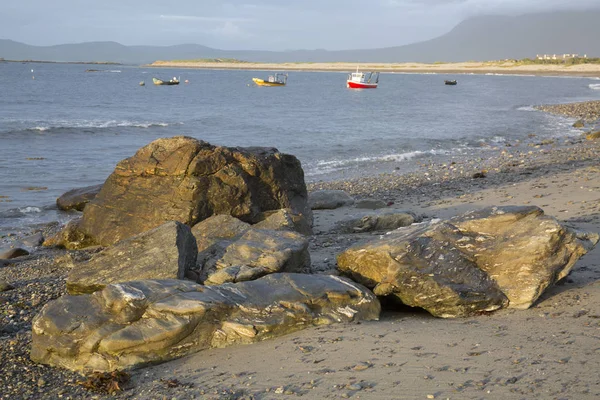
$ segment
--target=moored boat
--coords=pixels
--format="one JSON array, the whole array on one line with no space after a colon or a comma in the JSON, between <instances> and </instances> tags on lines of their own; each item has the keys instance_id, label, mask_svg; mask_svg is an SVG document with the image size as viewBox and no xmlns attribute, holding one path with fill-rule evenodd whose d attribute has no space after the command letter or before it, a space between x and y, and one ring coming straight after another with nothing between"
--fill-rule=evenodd
<instances>
[{"instance_id":1,"label":"moored boat","mask_svg":"<svg viewBox=\"0 0 600 400\"><path fill-rule=\"evenodd\" d=\"M379 76L379 72L359 72L358 66L356 72L348 74L347 83L347 87L350 88L360 89L377 88Z\"/></svg>"},{"instance_id":2,"label":"moored boat","mask_svg":"<svg viewBox=\"0 0 600 400\"><path fill-rule=\"evenodd\" d=\"M457 81L455 80L446 80L444 81L446 85L456 85L457 83Z\"/></svg>"},{"instance_id":3,"label":"moored boat","mask_svg":"<svg viewBox=\"0 0 600 400\"><path fill-rule=\"evenodd\" d=\"M256 78L252 78L254 83L260 86L285 86L287 82L288 75L283 73L276 73L271 75L266 79Z\"/></svg>"},{"instance_id":4,"label":"moored boat","mask_svg":"<svg viewBox=\"0 0 600 400\"><path fill-rule=\"evenodd\" d=\"M173 79L167 80L167 81L156 78L152 78L155 85L177 85L181 82L175 77L171 78Z\"/></svg>"}]
</instances>

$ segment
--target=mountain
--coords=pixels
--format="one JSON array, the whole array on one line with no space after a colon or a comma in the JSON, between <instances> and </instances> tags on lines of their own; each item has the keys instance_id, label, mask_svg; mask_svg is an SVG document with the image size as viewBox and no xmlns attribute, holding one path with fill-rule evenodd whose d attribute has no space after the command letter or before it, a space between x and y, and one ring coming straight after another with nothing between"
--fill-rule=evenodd
<instances>
[{"instance_id":1,"label":"mountain","mask_svg":"<svg viewBox=\"0 0 600 400\"><path fill-rule=\"evenodd\" d=\"M117 62L127 64L142 64L160 60L212 58L234 58L242 60L260 62L423 62L429 63L439 61L450 62L532 58L537 54L558 54L569 53L586 54L590 57L600 57L600 23L600 9L576 12L567 11L509 16L479 16L463 21L445 35L426 41L402 46L374 49L365 49L338 51L314 50L304 50L277 52L267 51L219 50L195 44L188 44L173 46L126 46L113 42L93 42L47 46L33 46L9 40L0 40L0 57L9 60L36 60L70 62Z\"/></svg>"}]
</instances>

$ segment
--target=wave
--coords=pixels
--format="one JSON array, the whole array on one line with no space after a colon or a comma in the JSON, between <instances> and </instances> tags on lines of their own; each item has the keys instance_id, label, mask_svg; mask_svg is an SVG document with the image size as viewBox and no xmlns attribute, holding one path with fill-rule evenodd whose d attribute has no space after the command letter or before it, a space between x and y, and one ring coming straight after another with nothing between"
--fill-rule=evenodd
<instances>
[{"instance_id":1,"label":"wave","mask_svg":"<svg viewBox=\"0 0 600 400\"><path fill-rule=\"evenodd\" d=\"M524 111L540 111L533 107L535 106L527 105L529 106L522 106L517 108L517 110Z\"/></svg>"},{"instance_id":2,"label":"wave","mask_svg":"<svg viewBox=\"0 0 600 400\"><path fill-rule=\"evenodd\" d=\"M15 125L31 125L28 127L20 127L16 128L13 124L13 128L1 133L37 132L44 133L55 131L69 130L92 129L127 128L133 128L144 129L158 127L166 127L176 125L182 125L182 122L170 122L152 121L148 122L142 121L118 120L59 120L55 121L15 121Z\"/></svg>"},{"instance_id":3,"label":"wave","mask_svg":"<svg viewBox=\"0 0 600 400\"><path fill-rule=\"evenodd\" d=\"M372 156L365 156L346 159L322 160L316 162L312 168L310 166L305 172L305 176L312 176L323 175L349 169L367 164L375 164L385 162L399 162L408 161L417 157L432 155L446 155L453 152L450 150L429 150L427 151L414 151L403 153Z\"/></svg>"},{"instance_id":4,"label":"wave","mask_svg":"<svg viewBox=\"0 0 600 400\"><path fill-rule=\"evenodd\" d=\"M28 214L41 213L42 209L38 207L29 206L25 207L15 208L0 212L0 218L20 218L25 216Z\"/></svg>"},{"instance_id":5,"label":"wave","mask_svg":"<svg viewBox=\"0 0 600 400\"><path fill-rule=\"evenodd\" d=\"M600 90L600 84L590 84L588 85L590 89L596 90Z\"/></svg>"}]
</instances>

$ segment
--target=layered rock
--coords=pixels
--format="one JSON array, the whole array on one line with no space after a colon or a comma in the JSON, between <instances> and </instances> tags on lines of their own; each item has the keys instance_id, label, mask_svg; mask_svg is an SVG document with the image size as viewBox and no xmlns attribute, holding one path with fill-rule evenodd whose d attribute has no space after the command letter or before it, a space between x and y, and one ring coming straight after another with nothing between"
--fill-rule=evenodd
<instances>
[{"instance_id":1,"label":"layered rock","mask_svg":"<svg viewBox=\"0 0 600 400\"><path fill-rule=\"evenodd\" d=\"M256 279L265 275L280 272L306 272L310 266L310 255L308 251L308 240L302 235L296 232L258 229L253 228L246 231L241 235L233 238L216 241L199 253L196 270L186 272L186 277L207 285L217 285L228 282L238 282ZM212 242L208 238L205 242Z\"/></svg>"},{"instance_id":2,"label":"layered rock","mask_svg":"<svg viewBox=\"0 0 600 400\"><path fill-rule=\"evenodd\" d=\"M86 205L81 221L74 227L77 234L70 232L70 236L83 235L86 239L77 241L79 246L91 243L106 246L158 226L171 219L191 226L204 219L216 214L228 214L250 223L260 222L263 212L285 208L289 208L296 214L303 215L312 225L312 214L307 202L307 194L303 172L299 161L293 156L280 153L275 148L237 148L219 147L193 138L181 137L159 139L142 148L132 157L119 162L114 171L108 178L95 199ZM63 241L55 239L54 243L73 249L70 242L63 236Z\"/></svg>"},{"instance_id":3,"label":"layered rock","mask_svg":"<svg viewBox=\"0 0 600 400\"><path fill-rule=\"evenodd\" d=\"M373 241L352 247L338 256L338 268L358 281L373 289L377 295L396 297L407 305L421 307L438 317L461 317L494 310L508 306L521 309L530 307L547 287L568 274L577 260L597 243L598 235L581 234L565 227L536 207L493 207L462 215L443 222L400 229Z\"/></svg>"},{"instance_id":4,"label":"layered rock","mask_svg":"<svg viewBox=\"0 0 600 400\"><path fill-rule=\"evenodd\" d=\"M310 326L358 320L378 320L380 309L379 301L369 290L345 278L330 276L294 274L276 274L250 282L208 287L187 281L169 280L148 280L109 285L101 291L90 295L64 296L47 304L35 318L32 325L32 346L31 357L34 361L79 371L109 371L136 367L168 360L211 347L222 347L239 343L250 343L278 336Z\"/></svg>"},{"instance_id":5,"label":"layered rock","mask_svg":"<svg viewBox=\"0 0 600 400\"><path fill-rule=\"evenodd\" d=\"M156 228L122 241L93 256L90 260L74 265L68 276L66 284L68 292L72 294L92 293L102 289L109 284L142 279L184 279L185 271L195 267L198 252L195 238L188 226L174 221L170 221Z\"/></svg>"}]
</instances>

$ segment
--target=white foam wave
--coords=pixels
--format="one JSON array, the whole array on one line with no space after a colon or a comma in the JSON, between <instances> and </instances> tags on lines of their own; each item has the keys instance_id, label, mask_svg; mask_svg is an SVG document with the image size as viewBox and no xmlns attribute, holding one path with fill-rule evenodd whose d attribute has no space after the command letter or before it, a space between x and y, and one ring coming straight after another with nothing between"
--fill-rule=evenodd
<instances>
[{"instance_id":1,"label":"white foam wave","mask_svg":"<svg viewBox=\"0 0 600 400\"><path fill-rule=\"evenodd\" d=\"M395 154L390 154L374 156L365 156L346 159L322 160L316 162L315 168L312 168L305 172L305 176L313 176L326 174L340 171L357 166L361 164L375 164L379 162L400 162L407 161L419 156L428 155L441 155L448 154L452 151L444 150L432 150L434 149L426 151L417 151Z\"/></svg>"},{"instance_id":2,"label":"white foam wave","mask_svg":"<svg viewBox=\"0 0 600 400\"><path fill-rule=\"evenodd\" d=\"M141 128L162 127L166 127L172 125L179 125L183 123L170 123L157 121L155 122L128 121L128 120L78 120L58 120L45 123L36 122L35 126L26 130L43 132L54 129L77 129L102 128L125 127Z\"/></svg>"},{"instance_id":3,"label":"white foam wave","mask_svg":"<svg viewBox=\"0 0 600 400\"><path fill-rule=\"evenodd\" d=\"M530 77L534 77L537 75L531 74L515 74L497 73L485 73L485 75L490 76L511 76Z\"/></svg>"},{"instance_id":4,"label":"white foam wave","mask_svg":"<svg viewBox=\"0 0 600 400\"><path fill-rule=\"evenodd\" d=\"M520 106L522 107L518 107L517 110L524 111L539 111L532 106Z\"/></svg>"},{"instance_id":5,"label":"white foam wave","mask_svg":"<svg viewBox=\"0 0 600 400\"><path fill-rule=\"evenodd\" d=\"M595 90L600 90L600 84L589 84L589 88Z\"/></svg>"},{"instance_id":6,"label":"white foam wave","mask_svg":"<svg viewBox=\"0 0 600 400\"><path fill-rule=\"evenodd\" d=\"M36 207L29 206L27 207L18 208L18 211L22 213L41 213L42 211L40 208Z\"/></svg>"},{"instance_id":7,"label":"white foam wave","mask_svg":"<svg viewBox=\"0 0 600 400\"><path fill-rule=\"evenodd\" d=\"M109 72L114 73L121 73L121 71L119 70L109 70Z\"/></svg>"}]
</instances>

